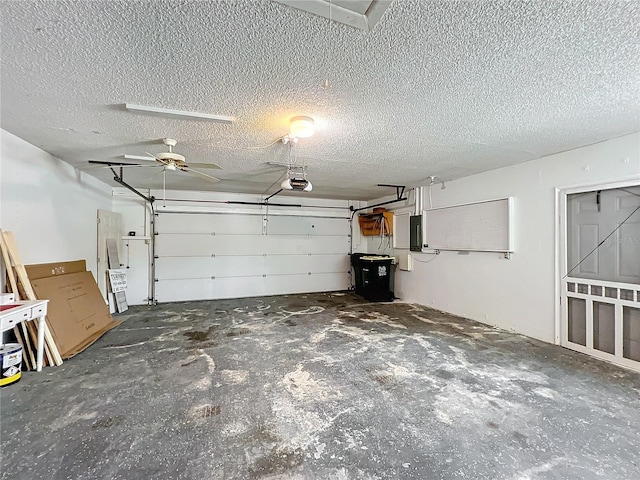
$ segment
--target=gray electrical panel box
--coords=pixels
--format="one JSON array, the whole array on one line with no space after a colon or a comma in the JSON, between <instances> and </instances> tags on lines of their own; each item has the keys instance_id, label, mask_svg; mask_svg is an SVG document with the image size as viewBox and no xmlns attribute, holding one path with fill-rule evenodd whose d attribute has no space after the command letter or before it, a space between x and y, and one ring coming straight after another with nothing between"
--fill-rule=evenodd
<instances>
[{"instance_id":1,"label":"gray electrical panel box","mask_svg":"<svg viewBox=\"0 0 640 480\"><path fill-rule=\"evenodd\" d=\"M422 215L415 215L410 217L410 251L422 251Z\"/></svg>"}]
</instances>

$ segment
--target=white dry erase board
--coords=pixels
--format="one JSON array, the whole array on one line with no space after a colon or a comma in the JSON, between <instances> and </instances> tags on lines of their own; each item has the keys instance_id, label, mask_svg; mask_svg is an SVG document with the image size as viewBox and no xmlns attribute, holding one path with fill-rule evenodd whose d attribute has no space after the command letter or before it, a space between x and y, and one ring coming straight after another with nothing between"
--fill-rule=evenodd
<instances>
[{"instance_id":1,"label":"white dry erase board","mask_svg":"<svg viewBox=\"0 0 640 480\"><path fill-rule=\"evenodd\" d=\"M508 253L513 252L513 197L431 209L423 212L425 248L439 250L504 252Z\"/></svg>"}]
</instances>

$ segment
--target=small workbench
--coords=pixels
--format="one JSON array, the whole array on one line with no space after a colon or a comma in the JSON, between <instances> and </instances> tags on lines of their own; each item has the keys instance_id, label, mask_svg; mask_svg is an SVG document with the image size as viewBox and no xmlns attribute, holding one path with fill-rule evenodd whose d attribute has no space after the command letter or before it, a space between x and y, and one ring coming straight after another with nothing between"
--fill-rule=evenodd
<instances>
[{"instance_id":1,"label":"small workbench","mask_svg":"<svg viewBox=\"0 0 640 480\"><path fill-rule=\"evenodd\" d=\"M42 369L44 346L44 335L46 326L45 319L49 300L35 300L15 301L15 294L0 294L0 335L10 329L22 322L38 319L38 331L37 346L36 369L39 373ZM0 338L0 344L2 339Z\"/></svg>"}]
</instances>

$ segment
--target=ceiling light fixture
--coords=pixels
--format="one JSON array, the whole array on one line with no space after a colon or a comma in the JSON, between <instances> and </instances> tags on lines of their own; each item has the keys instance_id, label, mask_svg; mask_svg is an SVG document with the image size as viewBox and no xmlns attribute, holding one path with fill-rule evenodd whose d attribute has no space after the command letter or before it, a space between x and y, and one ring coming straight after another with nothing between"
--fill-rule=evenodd
<instances>
[{"instance_id":1,"label":"ceiling light fixture","mask_svg":"<svg viewBox=\"0 0 640 480\"><path fill-rule=\"evenodd\" d=\"M315 127L313 118L306 116L296 116L291 119L290 124L290 131L289 136L296 138L308 138L312 136L315 131Z\"/></svg>"},{"instance_id":2,"label":"ceiling light fixture","mask_svg":"<svg viewBox=\"0 0 640 480\"><path fill-rule=\"evenodd\" d=\"M230 124L234 121L233 117L196 112L176 110L164 108L139 105L126 103L125 106L126 110L136 112L140 112L164 116L168 116L187 119L190 120L206 120L221 123Z\"/></svg>"}]
</instances>

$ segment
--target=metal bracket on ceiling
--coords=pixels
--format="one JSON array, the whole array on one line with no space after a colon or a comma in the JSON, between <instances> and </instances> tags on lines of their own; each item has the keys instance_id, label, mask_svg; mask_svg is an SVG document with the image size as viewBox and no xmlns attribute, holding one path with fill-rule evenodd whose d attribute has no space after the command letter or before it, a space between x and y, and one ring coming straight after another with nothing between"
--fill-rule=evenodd
<instances>
[{"instance_id":1,"label":"metal bracket on ceiling","mask_svg":"<svg viewBox=\"0 0 640 480\"><path fill-rule=\"evenodd\" d=\"M114 163L109 165L110 169L114 175L114 180L121 185L128 189L148 202L153 205L154 201L156 200L154 196L147 196L142 193L124 181L123 177L124 169L123 165L131 165L129 164L118 163ZM114 170L114 166L119 166L119 174Z\"/></svg>"},{"instance_id":2,"label":"metal bracket on ceiling","mask_svg":"<svg viewBox=\"0 0 640 480\"><path fill-rule=\"evenodd\" d=\"M377 184L377 186L384 187L389 187L396 188L396 195L398 202L402 197L406 188L406 186L395 185L387 184Z\"/></svg>"},{"instance_id":3,"label":"metal bracket on ceiling","mask_svg":"<svg viewBox=\"0 0 640 480\"><path fill-rule=\"evenodd\" d=\"M389 187L396 188L396 199L380 203L359 208L355 208L352 206L349 207L350 211L354 213L354 214L359 211L376 207L407 200L407 197L403 197L406 188L405 186L382 184L378 184L378 186Z\"/></svg>"}]
</instances>

